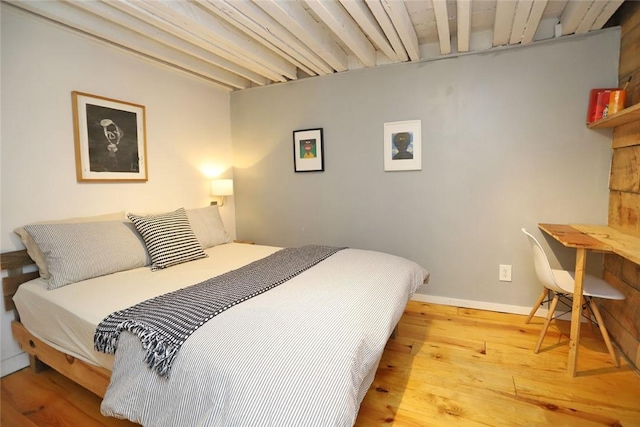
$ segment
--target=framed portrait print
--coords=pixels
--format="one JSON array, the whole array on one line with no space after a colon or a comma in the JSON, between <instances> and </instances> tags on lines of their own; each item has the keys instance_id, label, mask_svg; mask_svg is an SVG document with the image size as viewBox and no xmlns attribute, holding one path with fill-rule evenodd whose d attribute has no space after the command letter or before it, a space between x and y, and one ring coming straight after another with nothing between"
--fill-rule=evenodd
<instances>
[{"instance_id":1,"label":"framed portrait print","mask_svg":"<svg viewBox=\"0 0 640 427\"><path fill-rule=\"evenodd\" d=\"M82 182L144 182L148 180L147 171L145 106L74 91L72 95L75 147L77 181Z\"/></svg>"},{"instance_id":2,"label":"framed portrait print","mask_svg":"<svg viewBox=\"0 0 640 427\"><path fill-rule=\"evenodd\" d=\"M384 124L384 171L391 171L421 170L421 160L422 156L421 151L422 146L421 131L421 120L413 120L409 121L390 122Z\"/></svg>"},{"instance_id":3,"label":"framed portrait print","mask_svg":"<svg viewBox=\"0 0 640 427\"><path fill-rule=\"evenodd\" d=\"M294 168L295 172L301 172L324 171L323 132L322 128L316 129L298 130L293 132L294 156Z\"/></svg>"}]
</instances>

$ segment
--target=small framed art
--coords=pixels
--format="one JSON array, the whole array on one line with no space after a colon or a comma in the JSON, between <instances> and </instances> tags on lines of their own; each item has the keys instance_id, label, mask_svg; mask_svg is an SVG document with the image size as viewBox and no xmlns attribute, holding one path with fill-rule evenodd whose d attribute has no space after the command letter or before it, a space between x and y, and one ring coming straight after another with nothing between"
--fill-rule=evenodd
<instances>
[{"instance_id":1,"label":"small framed art","mask_svg":"<svg viewBox=\"0 0 640 427\"><path fill-rule=\"evenodd\" d=\"M413 120L409 121L390 122L384 124L384 171L391 171L421 170L421 160L422 156L421 151L422 146L421 131L421 120Z\"/></svg>"},{"instance_id":2,"label":"small framed art","mask_svg":"<svg viewBox=\"0 0 640 427\"><path fill-rule=\"evenodd\" d=\"M295 172L301 172L324 171L323 133L322 127L317 129L297 130L293 132L294 156L294 168Z\"/></svg>"},{"instance_id":3,"label":"small framed art","mask_svg":"<svg viewBox=\"0 0 640 427\"><path fill-rule=\"evenodd\" d=\"M78 182L144 182L148 180L147 173L145 106L74 91L72 95L77 178Z\"/></svg>"}]
</instances>

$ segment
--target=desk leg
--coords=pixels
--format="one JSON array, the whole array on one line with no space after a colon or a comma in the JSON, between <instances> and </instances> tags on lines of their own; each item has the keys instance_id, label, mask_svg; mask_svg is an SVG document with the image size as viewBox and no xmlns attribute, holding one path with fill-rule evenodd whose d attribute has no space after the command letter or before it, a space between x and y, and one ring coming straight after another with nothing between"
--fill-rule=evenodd
<instances>
[{"instance_id":1,"label":"desk leg","mask_svg":"<svg viewBox=\"0 0 640 427\"><path fill-rule=\"evenodd\" d=\"M573 299L571 321L571 327L569 349L568 372L571 377L575 377L578 353L581 318L581 306L583 291L586 261L586 249L582 248L577 248L574 292Z\"/></svg>"}]
</instances>

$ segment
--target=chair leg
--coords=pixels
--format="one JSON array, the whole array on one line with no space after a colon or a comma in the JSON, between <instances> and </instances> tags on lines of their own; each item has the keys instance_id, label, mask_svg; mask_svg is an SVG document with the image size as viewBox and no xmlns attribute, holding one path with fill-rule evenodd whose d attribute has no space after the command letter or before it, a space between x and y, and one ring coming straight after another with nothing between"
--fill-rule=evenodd
<instances>
[{"instance_id":1,"label":"chair leg","mask_svg":"<svg viewBox=\"0 0 640 427\"><path fill-rule=\"evenodd\" d=\"M548 294L548 289L543 287L543 290L541 294L532 309L525 322L527 324L529 324L532 318L539 308Z\"/></svg>"},{"instance_id":2,"label":"chair leg","mask_svg":"<svg viewBox=\"0 0 640 427\"><path fill-rule=\"evenodd\" d=\"M620 366L615 354L610 338L606 329L604 325L602 317L595 301L590 297L589 302L592 310L597 321L602 335L606 345L609 353L616 367Z\"/></svg>"},{"instance_id":3,"label":"chair leg","mask_svg":"<svg viewBox=\"0 0 640 427\"><path fill-rule=\"evenodd\" d=\"M558 294L554 293L554 297L551 303L547 317L535 348L534 353L538 353L551 321L553 317L554 312L559 299Z\"/></svg>"},{"instance_id":4,"label":"chair leg","mask_svg":"<svg viewBox=\"0 0 640 427\"><path fill-rule=\"evenodd\" d=\"M583 295L582 299L582 303L583 309L582 313L585 318L587 319L587 328L588 326L590 332L593 332L593 321L591 317L591 311L589 310L589 306L587 302L587 300Z\"/></svg>"}]
</instances>

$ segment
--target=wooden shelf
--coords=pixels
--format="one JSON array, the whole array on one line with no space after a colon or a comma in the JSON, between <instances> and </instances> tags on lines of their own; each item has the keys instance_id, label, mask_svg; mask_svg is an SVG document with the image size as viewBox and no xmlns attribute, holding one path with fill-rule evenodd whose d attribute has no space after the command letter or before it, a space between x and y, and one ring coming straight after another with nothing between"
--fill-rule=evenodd
<instances>
[{"instance_id":1,"label":"wooden shelf","mask_svg":"<svg viewBox=\"0 0 640 427\"><path fill-rule=\"evenodd\" d=\"M605 118L596 121L587 125L589 129L611 128L625 124L635 121L640 121L640 103L622 110L615 114Z\"/></svg>"}]
</instances>

